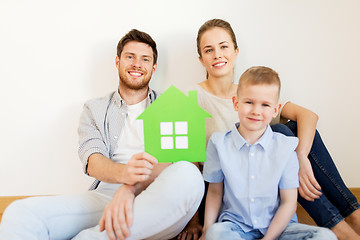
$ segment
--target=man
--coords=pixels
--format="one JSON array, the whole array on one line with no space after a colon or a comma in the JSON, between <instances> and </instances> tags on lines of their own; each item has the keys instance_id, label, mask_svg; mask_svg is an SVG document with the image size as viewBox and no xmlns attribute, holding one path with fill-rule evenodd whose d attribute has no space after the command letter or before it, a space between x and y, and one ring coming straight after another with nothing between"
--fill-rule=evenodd
<instances>
[{"instance_id":1,"label":"man","mask_svg":"<svg viewBox=\"0 0 360 240\"><path fill-rule=\"evenodd\" d=\"M148 34L134 29L124 36L119 42L115 62L119 75L119 85L118 90L105 97L88 101L84 106L84 110L80 120L79 132L80 142L79 155L84 165L85 173L97 179L92 186L91 191L78 195L31 198L15 202L9 206L4 214L2 223L0 227L0 239L68 239L78 235L73 239L168 239L176 236L185 226L195 212L201 200L204 189L202 177L195 165L187 162L180 162L173 164L158 164L156 158L144 152L144 147L142 123L136 119L156 97L156 93L149 88L149 82L157 67L157 53L156 44Z\"/></svg>"}]
</instances>

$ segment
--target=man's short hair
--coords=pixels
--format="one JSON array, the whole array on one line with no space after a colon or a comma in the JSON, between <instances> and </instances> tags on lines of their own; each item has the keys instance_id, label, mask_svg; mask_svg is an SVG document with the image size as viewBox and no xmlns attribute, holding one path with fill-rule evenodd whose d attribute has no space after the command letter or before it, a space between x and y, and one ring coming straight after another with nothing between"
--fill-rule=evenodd
<instances>
[{"instance_id":1,"label":"man's short hair","mask_svg":"<svg viewBox=\"0 0 360 240\"><path fill-rule=\"evenodd\" d=\"M152 39L150 35L144 32L140 31L136 29L132 29L132 30L128 32L125 36L122 37L117 46L117 56L120 58L122 52L124 47L128 42L133 41L144 43L148 45L152 48L153 52L153 64L156 64L158 55L157 48L155 41Z\"/></svg>"},{"instance_id":2,"label":"man's short hair","mask_svg":"<svg viewBox=\"0 0 360 240\"><path fill-rule=\"evenodd\" d=\"M239 95L240 91L243 86L250 85L259 85L263 84L270 85L274 85L278 86L278 97L280 93L281 83L278 73L272 69L267 67L261 66L256 66L248 69L241 75L238 85L237 91L237 95Z\"/></svg>"}]
</instances>

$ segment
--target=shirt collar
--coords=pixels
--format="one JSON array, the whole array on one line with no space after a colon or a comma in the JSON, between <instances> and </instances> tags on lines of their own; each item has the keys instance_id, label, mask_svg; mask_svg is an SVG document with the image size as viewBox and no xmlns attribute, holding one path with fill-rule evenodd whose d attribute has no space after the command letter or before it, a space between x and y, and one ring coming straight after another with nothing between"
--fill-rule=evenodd
<instances>
[{"instance_id":1,"label":"shirt collar","mask_svg":"<svg viewBox=\"0 0 360 240\"><path fill-rule=\"evenodd\" d=\"M121 106L124 104L126 104L125 100L122 99L120 95L118 90L116 91L115 91L113 96L113 100L116 104L116 105L120 107ZM157 95L155 91L149 88L148 89L148 98L150 99L150 103L151 103L156 99Z\"/></svg>"},{"instance_id":2,"label":"shirt collar","mask_svg":"<svg viewBox=\"0 0 360 240\"><path fill-rule=\"evenodd\" d=\"M264 133L261 137L255 144L257 144L261 145L264 149L265 151L268 150L269 147L273 137L273 132L270 126L271 125L268 125Z\"/></svg>"},{"instance_id":3,"label":"shirt collar","mask_svg":"<svg viewBox=\"0 0 360 240\"><path fill-rule=\"evenodd\" d=\"M230 133L231 135L236 149L240 149L245 145L247 144L246 140L241 136L238 130L239 125L239 121L238 123L235 123L235 125L231 131Z\"/></svg>"},{"instance_id":4,"label":"shirt collar","mask_svg":"<svg viewBox=\"0 0 360 240\"><path fill-rule=\"evenodd\" d=\"M269 147L273 136L273 132L270 126L271 125L268 125L264 133L261 137L254 145L260 144L259 145L266 151ZM235 125L231 131L232 137L233 138L236 149L241 149L244 145L248 144L246 140L241 136L238 130L239 124L239 122L235 124Z\"/></svg>"}]
</instances>

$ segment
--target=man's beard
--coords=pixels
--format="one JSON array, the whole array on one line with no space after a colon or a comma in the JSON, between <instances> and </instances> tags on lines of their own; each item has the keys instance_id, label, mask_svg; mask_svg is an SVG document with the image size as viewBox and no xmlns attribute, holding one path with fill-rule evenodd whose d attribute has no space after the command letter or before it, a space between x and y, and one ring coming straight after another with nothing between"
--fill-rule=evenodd
<instances>
[{"instance_id":1,"label":"man's beard","mask_svg":"<svg viewBox=\"0 0 360 240\"><path fill-rule=\"evenodd\" d=\"M133 81L128 78L128 76L126 76L127 70L125 74L121 73L119 73L120 83L121 84L125 87L132 90L140 90L146 88L148 88L149 83L152 76L153 75L145 76L147 74L142 75L146 77L144 77L141 81Z\"/></svg>"}]
</instances>

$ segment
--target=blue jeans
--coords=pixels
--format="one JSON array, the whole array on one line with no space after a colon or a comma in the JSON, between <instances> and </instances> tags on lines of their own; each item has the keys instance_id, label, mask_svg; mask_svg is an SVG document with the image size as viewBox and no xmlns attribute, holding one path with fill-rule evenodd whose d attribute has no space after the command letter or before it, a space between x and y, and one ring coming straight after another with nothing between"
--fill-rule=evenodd
<instances>
[{"instance_id":1,"label":"blue jeans","mask_svg":"<svg viewBox=\"0 0 360 240\"><path fill-rule=\"evenodd\" d=\"M210 227L206 233L206 240L217 240L221 239L232 240L249 240L260 239L265 236L258 230L253 230L249 232L245 232L236 224L229 221L225 222L219 222L214 224ZM279 235L278 240L293 240L300 239L325 240L335 240L337 239L333 232L328 229L319 227L313 226L297 223L290 223L280 236Z\"/></svg>"},{"instance_id":2,"label":"blue jeans","mask_svg":"<svg viewBox=\"0 0 360 240\"><path fill-rule=\"evenodd\" d=\"M343 181L327 149L322 140L318 131L316 132L312 147L308 156L316 179L320 185L323 193L320 198L312 202L303 199L299 194L298 201L314 220L318 226L326 227L331 229L333 227L360 207L360 206L356 198L348 188ZM290 121L284 125L282 124L276 124L271 126L273 131L281 133L288 136L297 136L297 123L293 121Z\"/></svg>"}]
</instances>

